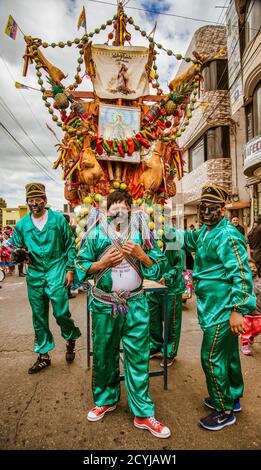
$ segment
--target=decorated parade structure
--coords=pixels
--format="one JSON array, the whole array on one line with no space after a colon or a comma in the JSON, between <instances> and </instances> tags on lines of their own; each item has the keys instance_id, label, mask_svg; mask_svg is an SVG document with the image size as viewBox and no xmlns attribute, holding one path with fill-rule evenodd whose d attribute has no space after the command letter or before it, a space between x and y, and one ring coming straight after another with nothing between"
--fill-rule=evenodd
<instances>
[{"instance_id":1,"label":"decorated parade structure","mask_svg":"<svg viewBox=\"0 0 261 470\"><path fill-rule=\"evenodd\" d=\"M47 108L54 123L62 129L64 135L57 147L59 154L54 164L54 168L62 167L65 186L65 197L73 207L85 204L80 215L86 219L90 205L102 205L103 198L112 191L128 189L136 205L148 204L148 213L151 219L150 228L154 228L153 214L155 205L160 209L164 206L165 201L176 194L175 178L180 179L183 175L182 149L178 146L177 140L188 126L199 94L202 63L207 59L193 52L193 57L186 57L165 48L154 40L156 27L149 35L124 12L124 1L119 1L117 11L113 18L87 34L85 12L84 8L79 19L79 26L85 27L85 32L81 38L51 44L30 36L24 36L26 44L23 75L26 76L29 64L34 64L44 103ZM42 51L50 47L63 49L75 45L79 56L73 84L66 86L62 84L66 77L65 73L48 61ZM160 86L157 57L161 50L171 59L184 60L190 64L187 71L176 78L169 83L169 93L164 94ZM131 28L149 41L147 47L133 46ZM94 44L92 38L107 28L111 28L106 44ZM94 91L76 91L85 76L91 80ZM150 86L157 93L150 95ZM86 69L81 78L82 67Z\"/></svg>"}]
</instances>

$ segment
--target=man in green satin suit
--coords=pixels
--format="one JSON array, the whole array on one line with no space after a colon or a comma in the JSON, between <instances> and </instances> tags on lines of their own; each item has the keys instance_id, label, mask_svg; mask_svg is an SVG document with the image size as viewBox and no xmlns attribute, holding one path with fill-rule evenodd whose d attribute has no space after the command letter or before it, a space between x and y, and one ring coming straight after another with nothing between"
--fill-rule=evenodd
<instances>
[{"instance_id":1,"label":"man in green satin suit","mask_svg":"<svg viewBox=\"0 0 261 470\"><path fill-rule=\"evenodd\" d=\"M75 251L75 243L68 224L63 215L46 208L47 201L45 187L42 183L28 183L26 187L26 198L30 213L17 222L13 235L14 249L26 248L33 260L29 266L26 278L27 284L29 301L31 305L35 335L34 352L39 354L37 360L28 371L29 374L40 372L52 363L48 352L54 348L54 340L49 327L49 299L52 303L54 317L61 329L62 337L67 341L66 348L66 360L70 363L75 359L75 341L81 334L79 329L75 326L70 314L67 288L73 280Z\"/></svg>"},{"instance_id":2,"label":"man in green satin suit","mask_svg":"<svg viewBox=\"0 0 261 470\"><path fill-rule=\"evenodd\" d=\"M150 349L148 304L142 288L143 278L156 280L161 278L167 261L153 240L149 239L149 230L142 211L131 210L132 199L127 191L113 191L107 199L108 214L104 211L93 210L89 217L89 231L78 254L77 271L80 280L94 278L94 285L91 291L89 306L92 316L93 342L93 392L95 407L88 412L87 420L95 422L103 418L105 414L114 410L120 398L120 377L119 364L120 342L122 340L124 355L124 375L129 407L134 416L134 426L140 429L148 429L155 437L164 438L170 437L170 430L154 418L154 405L149 394L149 363ZM143 222L142 229L139 222Z\"/></svg>"},{"instance_id":3,"label":"man in green satin suit","mask_svg":"<svg viewBox=\"0 0 261 470\"><path fill-rule=\"evenodd\" d=\"M203 332L203 341L201 351L201 360L206 379L209 397L204 400L204 405L214 410L211 414L201 419L198 423L207 430L219 430L236 422L235 412L241 411L240 399L243 394L243 383L238 346L238 335L243 332L243 316L251 313L255 308L255 300L251 272L249 266L245 240L237 229L227 221L225 203L228 195L224 188L213 184L208 184L203 187L200 205L200 212L203 225L200 230L184 232L184 245L187 251L196 252L193 273L194 288L197 298L197 302L199 322Z\"/></svg>"},{"instance_id":4,"label":"man in green satin suit","mask_svg":"<svg viewBox=\"0 0 261 470\"><path fill-rule=\"evenodd\" d=\"M163 239L164 244L163 249L168 261L167 268L162 277L160 282L168 287L168 344L167 348L168 354L168 360L167 365L171 366L177 354L180 339L182 316L182 294L185 289L185 285L183 277L184 259L184 250L166 250L166 244L170 238L171 227L167 227ZM160 351L163 353L163 330L162 305L164 298L164 294L149 293L147 296L150 314L150 342L151 358ZM163 367L164 363L159 364Z\"/></svg>"}]
</instances>

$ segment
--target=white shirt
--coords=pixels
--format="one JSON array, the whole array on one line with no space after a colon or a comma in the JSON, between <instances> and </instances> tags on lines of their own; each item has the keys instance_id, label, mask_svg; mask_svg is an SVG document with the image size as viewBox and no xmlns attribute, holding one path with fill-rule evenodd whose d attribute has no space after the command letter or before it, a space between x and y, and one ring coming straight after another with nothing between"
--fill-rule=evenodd
<instances>
[{"instance_id":1,"label":"white shirt","mask_svg":"<svg viewBox=\"0 0 261 470\"><path fill-rule=\"evenodd\" d=\"M48 211L46 210L42 217L37 218L32 215L31 214L31 219L34 225L36 226L41 232L47 222L48 218Z\"/></svg>"},{"instance_id":2,"label":"white shirt","mask_svg":"<svg viewBox=\"0 0 261 470\"><path fill-rule=\"evenodd\" d=\"M142 281L136 270L124 259L118 266L112 268L112 274L111 272L112 280L112 291L117 292L121 290L132 291L136 289L141 285Z\"/></svg>"},{"instance_id":3,"label":"white shirt","mask_svg":"<svg viewBox=\"0 0 261 470\"><path fill-rule=\"evenodd\" d=\"M132 291L136 289L141 285L142 281L141 277L140 277L135 269L124 259L118 266L112 268L111 272L112 282L112 291L117 292L121 290ZM117 236L120 237L120 233L117 233Z\"/></svg>"}]
</instances>

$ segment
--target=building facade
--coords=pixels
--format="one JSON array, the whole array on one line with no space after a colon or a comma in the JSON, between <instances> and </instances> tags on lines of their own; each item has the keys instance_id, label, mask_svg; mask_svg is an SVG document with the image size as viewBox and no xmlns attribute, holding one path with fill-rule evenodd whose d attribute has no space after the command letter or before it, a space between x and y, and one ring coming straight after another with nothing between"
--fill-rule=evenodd
<instances>
[{"instance_id":1,"label":"building facade","mask_svg":"<svg viewBox=\"0 0 261 470\"><path fill-rule=\"evenodd\" d=\"M15 227L16 223L23 217L28 213L28 207L25 205L20 205L16 208L3 208L2 211L2 227L8 226L13 227Z\"/></svg>"},{"instance_id":2,"label":"building facade","mask_svg":"<svg viewBox=\"0 0 261 470\"><path fill-rule=\"evenodd\" d=\"M192 224L199 226L198 206L202 185L208 182L219 184L227 189L230 195L230 201L227 206L229 216L237 215L242 225L247 229L260 212L261 199L260 168L261 142L260 134L261 112L261 88L260 84L261 64L260 50L261 38L260 30L261 20L260 14L261 4L258 0L246 1L231 0L227 13L227 26L205 26L196 31L185 55L191 56L193 49L208 57L202 72L203 78L201 96L188 126L178 143L184 150L185 176L177 186L177 195L173 200L173 209L183 207L185 228ZM177 75L185 71L186 63L178 69Z\"/></svg>"},{"instance_id":3,"label":"building facade","mask_svg":"<svg viewBox=\"0 0 261 470\"><path fill-rule=\"evenodd\" d=\"M189 125L178 143L184 149L185 177L177 184L177 195L173 200L174 214L176 204L180 207L184 204L184 224L185 228L192 224L199 226L198 205L202 186L208 182L219 184L225 187L231 194L236 192L238 198L238 192L233 177L233 165L231 147L231 142L233 138L233 126L231 122L230 105L228 87L226 27L220 26L204 26L195 32L186 54L191 57L193 49L209 58L204 65L202 73L203 77L199 101L196 105ZM239 196L243 199L248 199L248 195L244 192ZM176 75L184 71L185 66L183 63Z\"/></svg>"},{"instance_id":4,"label":"building facade","mask_svg":"<svg viewBox=\"0 0 261 470\"><path fill-rule=\"evenodd\" d=\"M243 148L243 169L246 180L246 186L249 192L251 203L251 211L250 215L251 221L251 225L261 213L261 2L257 0L234 0L234 6L236 9L239 26L240 46L240 64L242 73L241 78L242 82L243 100L243 105L240 111L243 115L245 131L245 140Z\"/></svg>"}]
</instances>

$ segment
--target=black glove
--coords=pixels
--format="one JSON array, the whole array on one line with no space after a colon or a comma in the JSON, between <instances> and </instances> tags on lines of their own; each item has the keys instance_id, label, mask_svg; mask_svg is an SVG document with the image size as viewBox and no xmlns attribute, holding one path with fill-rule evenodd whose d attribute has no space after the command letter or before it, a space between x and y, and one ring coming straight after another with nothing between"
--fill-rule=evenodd
<instances>
[{"instance_id":1,"label":"black glove","mask_svg":"<svg viewBox=\"0 0 261 470\"><path fill-rule=\"evenodd\" d=\"M13 262L17 264L23 263L24 262L31 265L33 264L33 259L32 255L28 252L27 248L21 247L23 248L18 248L14 250L13 251L11 255L11 262Z\"/></svg>"}]
</instances>

